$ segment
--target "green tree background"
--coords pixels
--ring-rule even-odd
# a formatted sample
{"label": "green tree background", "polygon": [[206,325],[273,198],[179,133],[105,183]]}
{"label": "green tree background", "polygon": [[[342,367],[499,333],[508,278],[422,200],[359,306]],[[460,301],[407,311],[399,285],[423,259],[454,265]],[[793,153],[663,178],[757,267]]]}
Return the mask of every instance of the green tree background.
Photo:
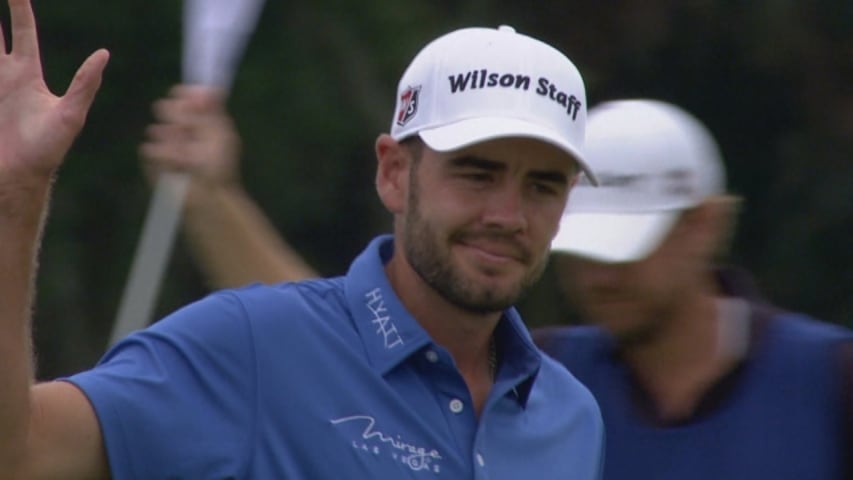
{"label": "green tree background", "polygon": [[[412,55],[428,39],[460,26],[508,24],[557,46],[575,61],[587,81],[588,104],[616,98],[646,96],[676,102],[702,118],[717,136],[728,164],[730,189],[746,198],[730,260],[751,270],[769,299],[828,321],[853,326],[853,58],[853,3],[846,0],[787,1],[755,0],[584,1],[432,0],[347,2],[331,0],[268,1],[238,72],[229,104],[245,143],[242,175],[247,188],[291,242],[322,274],[340,274],[369,238],[391,226],[372,189],[374,136],[389,128],[396,82]],[[181,2],[173,0],[103,2],[99,0],[38,0],[33,2],[39,21],[47,83],[59,93],[87,53],[104,46],[113,53],[104,84],[83,131],[60,173],[42,249],[34,327],[41,379],[66,374],[92,365],[104,350],[134,254],[151,193],[135,151],[151,118],[150,105],[180,79]],[[157,318],[208,292],[180,238],[175,246],[158,301]],[[520,306],[531,324],[573,321],[572,309],[557,296],[550,270]],[[4,3],[0,15],[7,26],[8,11]]]}

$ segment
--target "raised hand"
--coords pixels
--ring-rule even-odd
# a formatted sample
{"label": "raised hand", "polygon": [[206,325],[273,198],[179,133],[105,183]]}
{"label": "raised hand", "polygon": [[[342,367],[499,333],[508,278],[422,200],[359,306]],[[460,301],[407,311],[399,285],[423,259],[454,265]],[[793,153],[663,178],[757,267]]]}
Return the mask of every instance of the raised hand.
{"label": "raised hand", "polygon": [[220,88],[200,86],[179,85],[171,89],[168,96],[154,103],[153,112],[157,121],[146,128],[146,140],[138,149],[148,171],[154,176],[163,171],[178,171],[190,174],[194,181],[209,185],[223,185],[238,183],[238,164],[240,152],[240,139],[232,120],[225,108],[225,92]]}
{"label": "raised hand", "polygon": [[45,84],[42,69],[35,21],[30,0],[9,0],[11,19],[11,48],[7,48],[0,30],[0,115],[0,185],[37,179],[48,179],[52,175],[84,124],[87,113],[101,82],[102,74],[109,57],[107,50],[98,50],[88,57],[78,70],[64,96],[59,97],[53,94]]}

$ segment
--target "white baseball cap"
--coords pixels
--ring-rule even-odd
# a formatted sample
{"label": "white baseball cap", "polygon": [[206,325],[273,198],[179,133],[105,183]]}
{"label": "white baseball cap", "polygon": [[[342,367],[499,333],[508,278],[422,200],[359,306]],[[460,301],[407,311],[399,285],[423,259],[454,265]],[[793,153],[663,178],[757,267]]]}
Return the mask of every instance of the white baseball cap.
{"label": "white baseball cap", "polygon": [[509,25],[496,28],[465,28],[448,33],[427,44],[414,58],[399,82],[395,112],[391,127],[391,136],[398,141],[417,133],[432,150],[443,152],[459,149],[475,143],[503,137],[524,137],[537,139],[556,146],[570,155],[593,183],[595,178],[584,161],[583,150],[586,119],[586,95],[583,80],[575,65],[558,50],[536,39],[517,33]]}
{"label": "white baseball cap", "polygon": [[725,172],[718,146],[707,128],[693,116],[676,106],[656,100],[633,99],[605,102],[591,109],[589,113],[586,142],[586,158],[598,176],[599,186],[594,188],[581,180],[572,191],[556,237],[552,242],[552,252],[563,252],[605,262],[627,262],[643,259],[651,253],[666,236],[682,211],[697,205],[710,196],[725,193]]}

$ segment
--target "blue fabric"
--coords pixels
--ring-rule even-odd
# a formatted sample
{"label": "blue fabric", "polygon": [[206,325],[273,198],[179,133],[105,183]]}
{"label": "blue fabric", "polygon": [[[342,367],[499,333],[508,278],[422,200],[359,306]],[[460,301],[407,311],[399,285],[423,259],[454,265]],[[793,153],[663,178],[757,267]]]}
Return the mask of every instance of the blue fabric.
{"label": "blue fabric", "polygon": [[599,328],[589,326],[552,329],[544,336],[537,335],[537,341],[547,352],[569,368],[593,393],[599,403],[605,423],[607,460],[603,477],[608,480],[705,480],[824,480],[839,480],[845,454],[841,419],[842,413],[838,346],[841,341],[851,342],[851,333],[835,326],[798,316],[786,315],[770,319],[726,391],[711,409],[682,423],[666,426],[654,424],[639,408],[631,374],[616,354],[611,338]]}
{"label": "blue fabric", "polygon": [[110,350],[95,369],[69,378],[87,394],[99,418],[113,475],[117,479],[428,479],[598,479],[602,465],[603,427],[600,413],[590,393],[558,364],[536,349],[515,310],[506,311],[496,331],[502,354],[498,377],[478,422],[466,386],[447,351],[435,343],[402,306],[384,275],[383,264],[391,255],[392,239],[386,236],[376,238],[353,263],[347,276],[267,287],[259,285],[216,293],[180,310],[143,331],[135,333]]}

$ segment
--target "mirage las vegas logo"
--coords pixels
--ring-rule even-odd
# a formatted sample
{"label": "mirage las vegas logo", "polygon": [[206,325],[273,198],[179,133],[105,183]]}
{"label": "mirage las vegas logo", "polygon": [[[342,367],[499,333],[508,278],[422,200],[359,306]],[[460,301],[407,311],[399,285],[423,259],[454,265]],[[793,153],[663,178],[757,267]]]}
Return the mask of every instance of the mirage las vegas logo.
{"label": "mirage las vegas logo", "polygon": [[367,415],[351,415],[330,420],[332,425],[351,428],[357,436],[352,441],[352,448],[365,455],[380,456],[386,456],[416,472],[424,472],[437,474],[441,473],[440,462],[442,458],[438,450],[417,445],[406,440],[400,435],[391,434],[380,430],[374,417]]}

